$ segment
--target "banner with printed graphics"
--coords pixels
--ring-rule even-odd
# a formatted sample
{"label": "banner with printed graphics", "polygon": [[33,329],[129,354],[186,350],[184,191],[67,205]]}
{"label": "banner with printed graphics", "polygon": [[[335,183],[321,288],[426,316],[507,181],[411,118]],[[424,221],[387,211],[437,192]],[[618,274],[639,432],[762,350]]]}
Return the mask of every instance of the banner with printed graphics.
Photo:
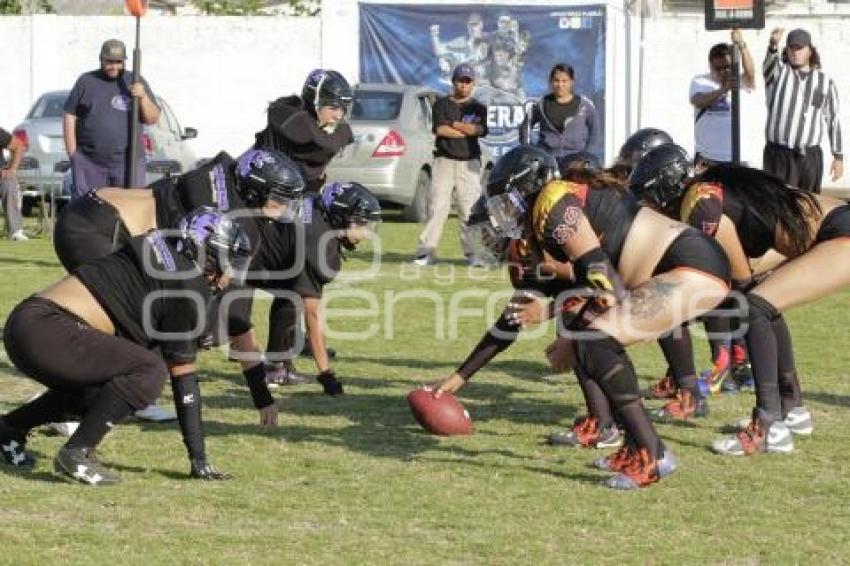
{"label": "banner with printed graphics", "polygon": [[562,62],[574,66],[576,82],[575,92],[588,98],[596,105],[601,135],[595,152],[602,159],[605,127],[605,6],[533,5],[400,5],[360,3],[360,81],[372,83],[421,84],[449,93],[451,71],[459,63],[470,63],[476,71],[477,84],[474,96],[488,106],[488,124],[490,133],[485,142],[495,156],[500,155],[518,143],[518,127],[524,119],[526,104],[550,92],[548,77],[552,65]]}

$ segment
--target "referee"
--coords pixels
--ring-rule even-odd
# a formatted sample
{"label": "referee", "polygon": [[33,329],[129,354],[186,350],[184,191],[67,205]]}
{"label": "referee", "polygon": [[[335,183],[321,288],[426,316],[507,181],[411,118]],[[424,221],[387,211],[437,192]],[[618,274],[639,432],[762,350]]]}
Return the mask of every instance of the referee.
{"label": "referee", "polygon": [[820,70],[820,58],[808,32],[802,29],[795,29],[788,34],[785,48],[779,56],[778,45],[784,30],[776,27],[772,32],[763,66],[768,114],[766,128],[766,144],[763,156],[763,168],[793,186],[818,193],[821,189],[823,166],[823,155],[820,145],[825,125],[829,137],[833,155],[833,161],[829,171],[833,182],[843,177],[842,141],[838,112],[838,94],[833,80]]}

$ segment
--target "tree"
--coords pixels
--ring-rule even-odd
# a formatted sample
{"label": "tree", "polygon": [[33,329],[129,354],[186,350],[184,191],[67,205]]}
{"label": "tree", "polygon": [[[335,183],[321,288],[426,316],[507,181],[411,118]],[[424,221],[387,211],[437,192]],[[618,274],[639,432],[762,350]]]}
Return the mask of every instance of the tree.
{"label": "tree", "polygon": [[0,0],[0,15],[15,15],[41,13],[52,13],[53,10],[48,0]]}
{"label": "tree", "polygon": [[210,15],[245,16],[271,15],[276,13],[287,12],[297,16],[316,16],[320,11],[320,0],[284,0],[280,1],[260,0],[192,0],[193,4],[205,14]]}

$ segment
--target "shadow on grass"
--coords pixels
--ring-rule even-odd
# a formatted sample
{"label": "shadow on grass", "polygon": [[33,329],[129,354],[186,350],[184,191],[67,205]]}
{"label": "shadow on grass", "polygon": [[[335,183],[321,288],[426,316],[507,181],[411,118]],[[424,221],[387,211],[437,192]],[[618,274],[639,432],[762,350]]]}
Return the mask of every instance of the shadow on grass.
{"label": "shadow on grass", "polygon": [[850,396],[816,391],[804,391],[803,395],[804,401],[811,401],[839,407],[850,407]]}
{"label": "shadow on grass", "polygon": [[51,261],[40,260],[23,257],[8,257],[0,256],[0,264],[4,264],[22,265],[26,264],[33,265],[40,267],[62,267],[58,259]]}
{"label": "shadow on grass", "polygon": [[[285,392],[283,397],[278,393],[282,413],[296,417],[345,418],[351,423],[340,427],[292,425],[283,425],[273,430],[262,430],[254,424],[238,424],[204,420],[205,436],[251,435],[267,437],[293,443],[313,442],[379,457],[399,459],[405,462],[423,451],[451,449],[440,445],[440,439],[426,433],[416,425],[403,394],[362,392],[374,385],[387,386],[385,381],[360,378],[348,378],[345,384],[358,388],[356,392],[338,397],[326,397],[318,385],[309,385],[277,390]],[[525,392],[513,386],[479,383],[468,386],[463,392],[463,401],[478,426],[492,420],[504,420],[521,424],[548,424],[556,427],[563,422],[570,422],[576,411],[574,406],[543,400],[518,398],[516,394]],[[203,404],[211,408],[252,410],[248,392],[242,385],[235,382],[233,386],[203,395]],[[162,425],[138,421],[140,429],[161,429]],[[412,385],[409,381],[395,381],[399,386]],[[477,455],[482,451],[475,449],[468,452]]]}

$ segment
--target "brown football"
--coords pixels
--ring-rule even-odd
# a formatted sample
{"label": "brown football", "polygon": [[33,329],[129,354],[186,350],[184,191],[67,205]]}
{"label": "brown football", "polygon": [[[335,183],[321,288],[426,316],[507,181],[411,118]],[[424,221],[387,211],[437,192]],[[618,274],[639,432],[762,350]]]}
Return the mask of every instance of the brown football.
{"label": "brown football", "polygon": [[420,388],[410,392],[407,397],[411,410],[418,423],[426,430],[434,434],[446,436],[461,435],[470,435],[473,431],[473,425],[468,412],[453,394],[447,392],[437,397],[428,389]]}

